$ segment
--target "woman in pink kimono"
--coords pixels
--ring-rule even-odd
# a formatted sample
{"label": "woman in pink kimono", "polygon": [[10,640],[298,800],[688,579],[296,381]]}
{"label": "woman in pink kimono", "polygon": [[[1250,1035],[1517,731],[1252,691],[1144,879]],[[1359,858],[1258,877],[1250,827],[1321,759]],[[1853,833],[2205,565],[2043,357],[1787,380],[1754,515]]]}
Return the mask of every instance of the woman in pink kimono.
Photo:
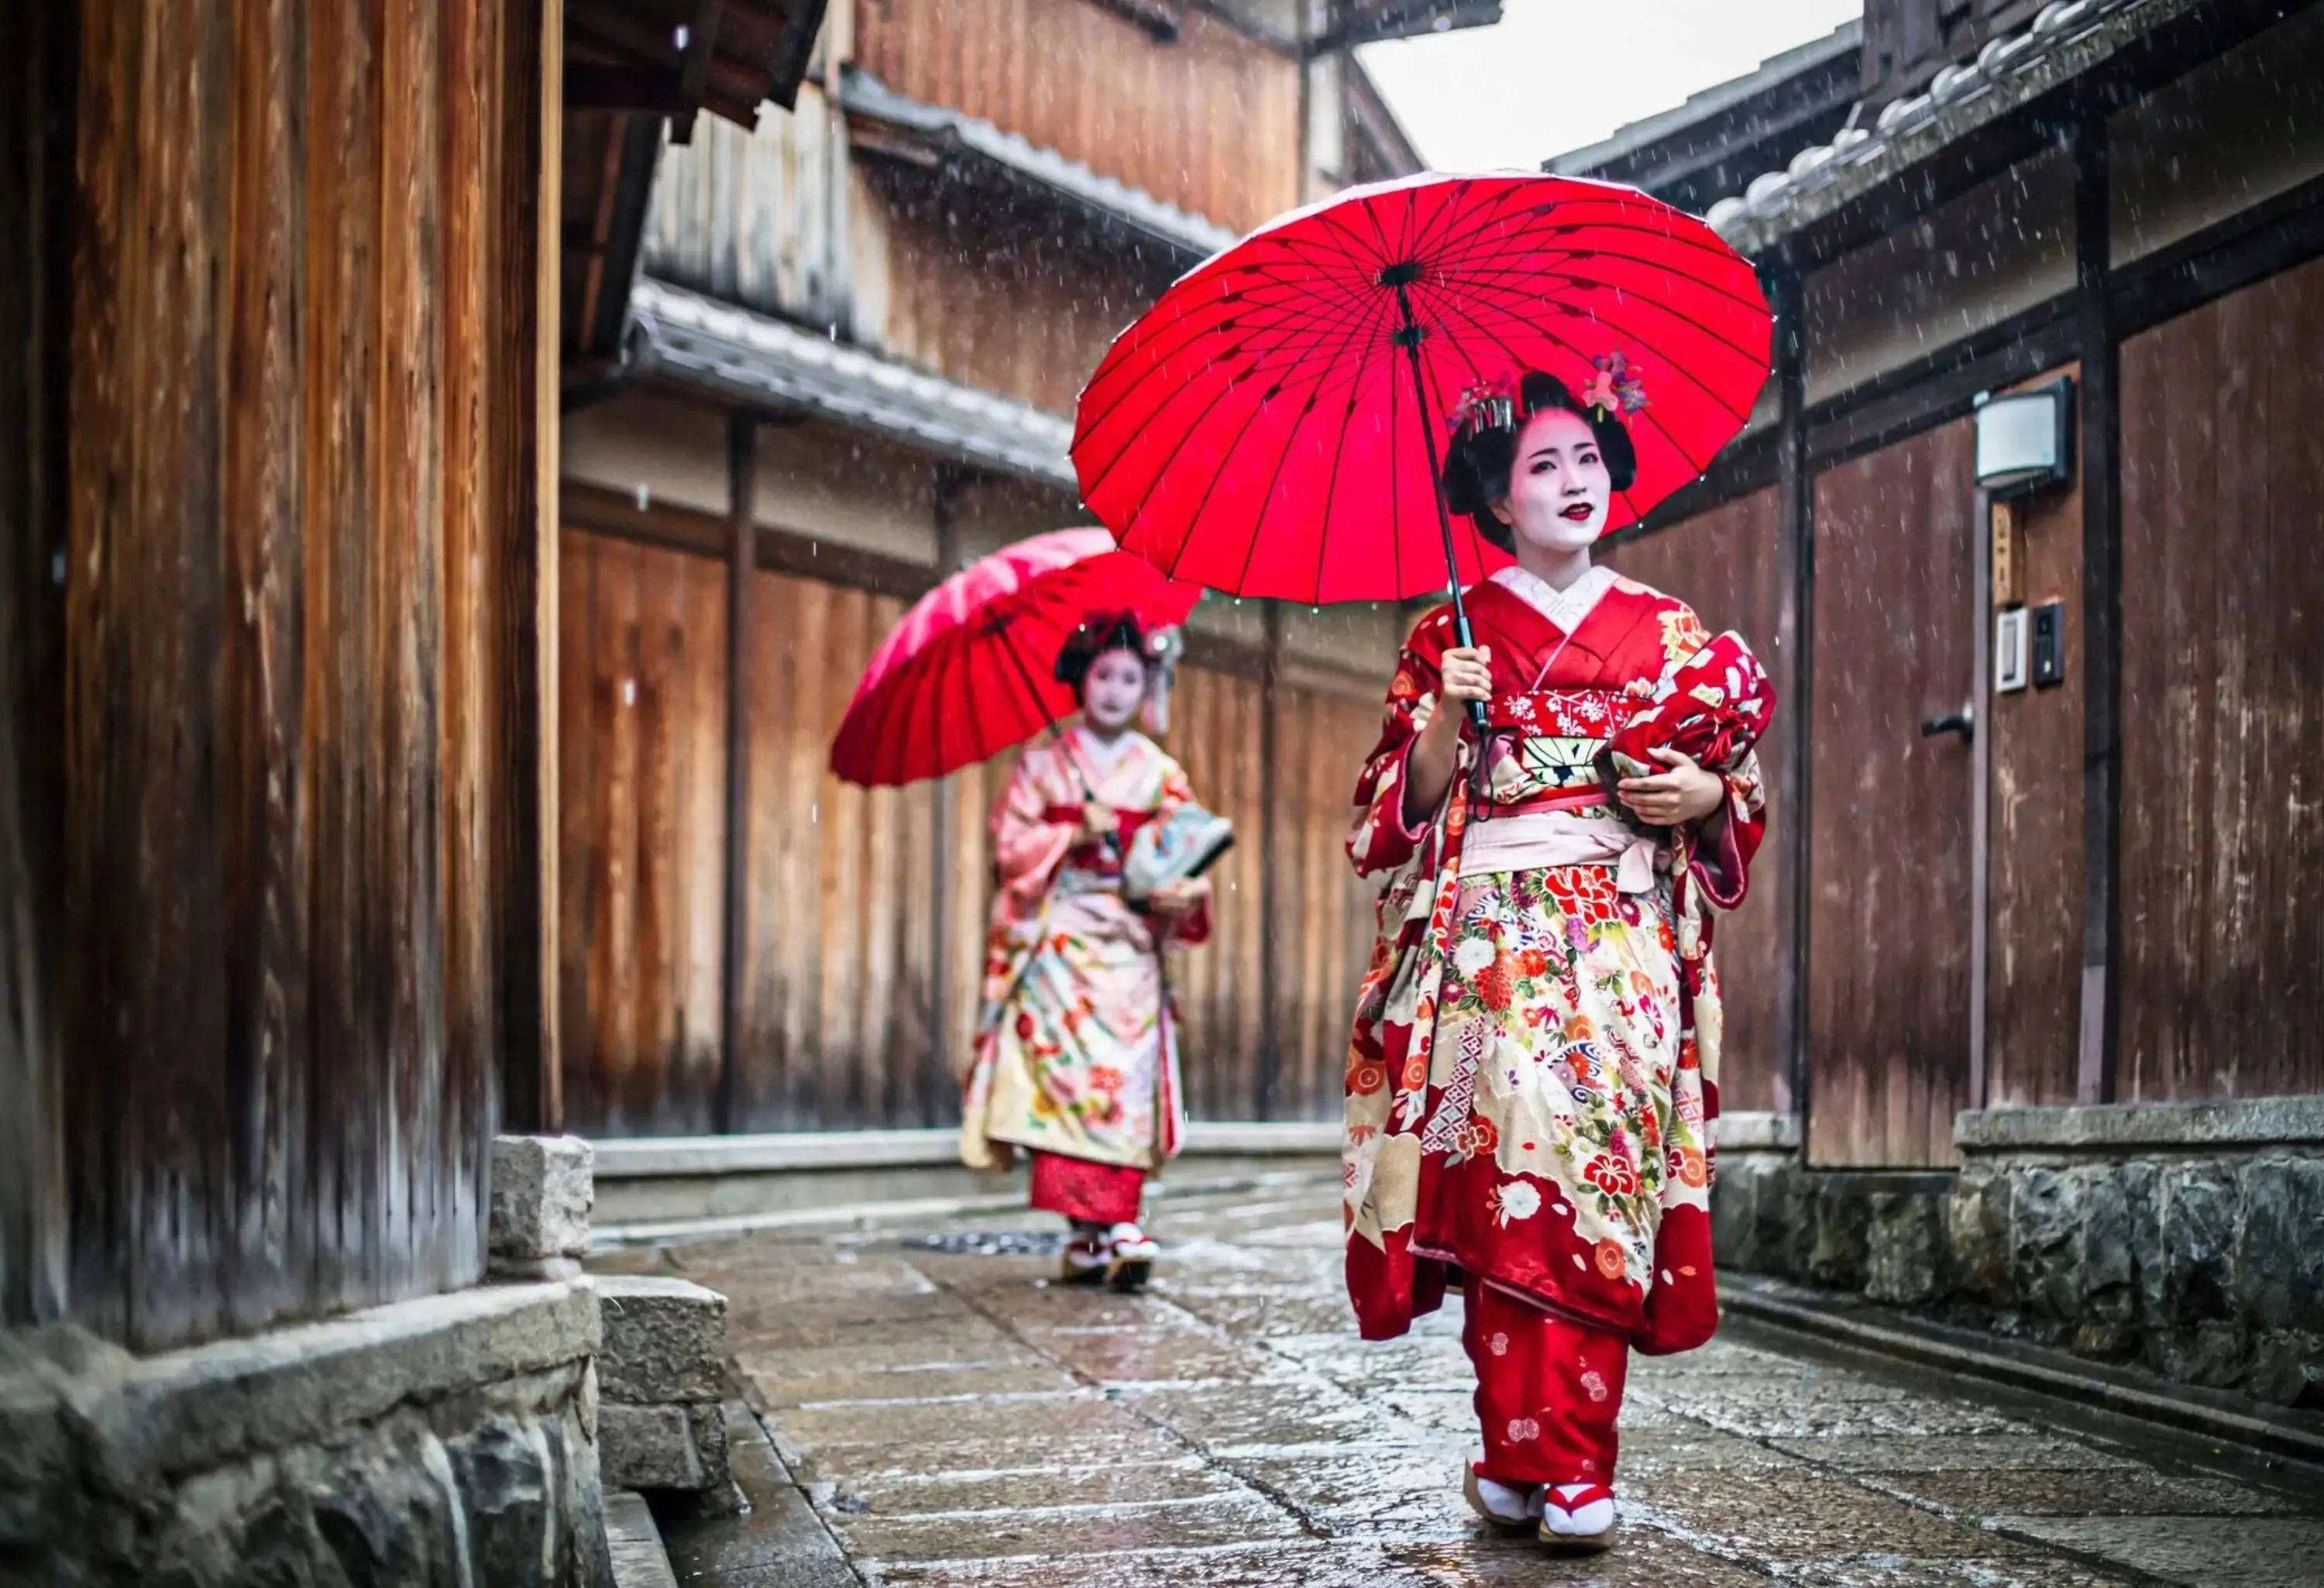
{"label": "woman in pink kimono", "polygon": [[1065,1215],[1073,1226],[1063,1265],[1066,1280],[1132,1288],[1146,1281],[1157,1251],[1139,1226],[1144,1180],[1178,1151],[1184,1127],[1177,1042],[1164,977],[1164,951],[1208,939],[1210,884],[1203,878],[1163,883],[1134,907],[1122,894],[1123,859],[1139,829],[1193,802],[1180,766],[1131,724],[1143,708],[1159,731],[1161,657],[1133,621],[1107,617],[1087,622],[1057,658],[1056,675],[1078,691],[1082,720],[1060,736],[1028,746],[992,818],[998,885],[988,939],[983,998],[964,1108],[962,1160],[973,1168],[1006,1168],[1019,1147],[1031,1154],[1031,1206]]}
{"label": "woman in pink kimono", "polygon": [[[1445,470],[1447,498],[1517,562],[1464,594],[1476,643],[1460,646],[1449,607],[1423,619],[1406,643],[1388,697],[1385,733],[1360,775],[1350,853],[1360,872],[1383,881],[1379,940],[1360,998],[1347,1082],[1345,1156],[1349,1285],[1365,1338],[1392,1338],[1459,1286],[1484,1450],[1467,1477],[1470,1502],[1491,1522],[1530,1530],[1569,1553],[1606,1548],[1615,1528],[1615,1431],[1629,1351],[1685,1350],[1707,1339],[1717,1323],[1707,1214],[1720,1027],[1709,908],[1739,904],[1763,825],[1754,743],[1773,705],[1763,672],[1737,637],[1711,639],[1683,604],[1591,563],[1613,491],[1627,488],[1637,465],[1624,419],[1644,398],[1617,364],[1580,400],[1543,374],[1469,400]],[[1480,746],[1466,714],[1483,701],[1489,727]]]}

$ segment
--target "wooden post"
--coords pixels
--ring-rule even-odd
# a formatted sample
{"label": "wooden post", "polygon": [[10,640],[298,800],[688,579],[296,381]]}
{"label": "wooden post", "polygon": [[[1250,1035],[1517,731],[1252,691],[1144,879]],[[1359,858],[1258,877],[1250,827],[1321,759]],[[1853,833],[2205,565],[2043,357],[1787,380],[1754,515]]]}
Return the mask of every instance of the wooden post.
{"label": "wooden post", "polygon": [[1974,495],[1971,531],[1977,541],[1972,581],[1971,620],[1977,626],[1973,644],[1971,708],[1975,725],[1970,744],[1970,825],[1969,951],[1969,1001],[1968,1107],[1982,1110],[1987,1100],[1987,1039],[1990,940],[1992,762],[1995,734],[1992,653],[1997,580],[2014,577],[2014,554],[2004,553],[2000,524],[2006,524],[2012,512],[2007,503],[1991,503],[1982,490]]}
{"label": "wooden post", "polygon": [[1260,716],[1260,826],[1259,1035],[1253,1116],[1261,1121],[1274,1118],[1281,1063],[1280,878],[1278,805],[1280,795],[1280,679],[1283,646],[1282,604],[1270,600],[1264,605],[1265,643],[1262,664]]}
{"label": "wooden post", "polygon": [[500,531],[507,555],[502,619],[508,648],[501,669],[501,713],[508,758],[496,820],[496,863],[501,869],[500,1129],[517,1131],[558,1132],[563,1122],[558,1033],[558,733],[559,334],[563,0],[525,0],[504,12],[499,46],[505,118],[497,161],[496,280],[508,319],[494,366],[492,406]]}
{"label": "wooden post", "polygon": [[1790,711],[1792,723],[1789,763],[1778,772],[1783,780],[1782,820],[1788,826],[1791,859],[1792,954],[1786,969],[1787,1071],[1779,1088],[1779,1107],[1800,1120],[1803,1159],[1807,1150],[1807,1118],[1811,1102],[1810,935],[1812,893],[1811,841],[1815,551],[1812,476],[1808,462],[1802,282],[1796,271],[1785,268],[1769,282],[1775,319],[1775,374],[1780,401],[1778,429],[1778,494],[1791,603]]}
{"label": "wooden post", "polygon": [[[952,1086],[952,1068],[948,1063],[949,1014],[954,862],[953,840],[958,792],[955,776],[937,780],[932,801],[932,931],[929,992],[931,1011],[923,1090],[923,1122],[930,1127],[942,1123],[942,1100]],[[950,577],[960,559],[956,507],[965,471],[948,461],[936,466],[933,498],[936,577]]]}
{"label": "wooden post", "polygon": [[2081,367],[2080,413],[2084,560],[2085,854],[2084,948],[2076,1100],[2082,1103],[2109,1103],[2115,1098],[2120,1001],[2118,909],[2119,844],[2120,522],[2118,474],[2120,420],[2116,346],[2108,295],[2110,256],[2110,180],[2107,118],[2094,109],[2079,125],[2074,134],[2077,291],[2076,328]]}
{"label": "wooden post", "polygon": [[736,1131],[742,1048],[747,1031],[746,959],[751,922],[749,885],[751,659],[750,632],[756,540],[755,484],[758,415],[740,410],[730,412],[728,432],[728,594],[725,839],[722,962],[722,1045],[715,1112],[717,1131],[727,1134]]}
{"label": "wooden post", "polygon": [[58,973],[63,887],[62,632],[66,547],[75,97],[78,80],[78,6],[10,7],[0,19],[0,208],[16,222],[0,235],[0,341],[12,354],[0,374],[0,1327],[55,1322],[66,1316],[69,1217]]}

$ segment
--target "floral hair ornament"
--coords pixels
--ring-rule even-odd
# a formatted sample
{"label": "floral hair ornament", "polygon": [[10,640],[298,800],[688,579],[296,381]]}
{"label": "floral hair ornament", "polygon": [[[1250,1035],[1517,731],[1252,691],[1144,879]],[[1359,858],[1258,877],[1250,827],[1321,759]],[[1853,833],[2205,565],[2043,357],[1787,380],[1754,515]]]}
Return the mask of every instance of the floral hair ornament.
{"label": "floral hair ornament", "polygon": [[1487,430],[1514,430],[1517,420],[1517,392],[1515,379],[1506,375],[1497,380],[1479,382],[1463,392],[1449,421],[1457,439],[1467,440]]}
{"label": "floral hair ornament", "polygon": [[1617,350],[1595,358],[1593,377],[1582,393],[1582,403],[1602,418],[1632,415],[1649,405],[1643,382],[1630,370],[1625,353]]}

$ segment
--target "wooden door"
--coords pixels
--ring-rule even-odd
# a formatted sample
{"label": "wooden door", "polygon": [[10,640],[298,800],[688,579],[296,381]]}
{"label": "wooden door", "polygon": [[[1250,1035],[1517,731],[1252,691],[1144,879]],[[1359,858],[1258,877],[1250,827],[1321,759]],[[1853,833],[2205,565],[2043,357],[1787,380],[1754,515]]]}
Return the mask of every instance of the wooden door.
{"label": "wooden door", "polygon": [[1972,425],[1965,419],[1831,469],[1815,481],[1809,954],[1809,1160],[1822,1167],[1929,1167],[1952,1162],[1951,1120],[1969,1098],[1972,746],[1962,734],[1923,734],[1923,723],[1961,712],[1974,688],[1976,527]]}

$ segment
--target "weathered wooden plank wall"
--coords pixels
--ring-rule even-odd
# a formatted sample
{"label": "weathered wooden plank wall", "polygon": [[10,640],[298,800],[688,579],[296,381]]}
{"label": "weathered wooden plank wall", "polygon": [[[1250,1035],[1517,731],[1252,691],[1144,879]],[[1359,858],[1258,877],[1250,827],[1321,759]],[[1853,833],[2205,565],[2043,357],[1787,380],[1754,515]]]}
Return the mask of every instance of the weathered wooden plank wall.
{"label": "weathered wooden plank wall", "polygon": [[1356,679],[1327,685],[1286,683],[1280,689],[1275,826],[1276,895],[1271,930],[1277,947],[1277,1038],[1280,1057],[1270,1115],[1282,1119],[1337,1120],[1342,1116],[1352,1011],[1374,943],[1377,889],[1354,874],[1344,848],[1354,818],[1351,802],[1357,770],[1378,741],[1391,659],[1383,657],[1377,698]]}
{"label": "weathered wooden plank wall", "polygon": [[930,859],[935,817],[933,789],[866,790],[842,783],[828,771],[829,745],[864,666],[904,609],[900,600],[789,575],[761,573],[754,635],[749,977],[751,1023],[739,1051],[736,1130],[826,1129],[924,1122],[936,1108],[928,1094],[936,888]]}
{"label": "weathered wooden plank wall", "polygon": [[0,1326],[52,1321],[66,1311],[67,1226],[56,981],[61,893],[62,560],[66,555],[69,315],[76,7],[11,6],[0,12],[0,345],[11,351],[0,364]]}
{"label": "weathered wooden plank wall", "polygon": [[763,115],[754,130],[708,116],[697,121],[690,144],[665,147],[649,202],[641,257],[643,271],[653,277],[804,323],[846,323],[852,285],[846,244],[851,184],[844,124],[818,86],[803,85],[792,113]]}
{"label": "weathered wooden plank wall", "polygon": [[[828,745],[862,667],[903,609],[902,573],[879,593],[764,567],[786,541],[763,537],[753,631],[747,1028],[737,1049],[736,1131],[945,1125],[958,1119],[956,1075],[966,1064],[982,982],[991,879],[991,813],[1016,764],[1013,752],[935,786],[865,792],[828,774]],[[724,568],[685,526],[696,516],[665,510],[641,517],[631,538],[568,528],[562,574],[562,985],[568,1125],[612,1136],[710,1131],[724,1043],[718,1008],[723,835]],[[1181,669],[1167,746],[1186,763],[1200,799],[1239,822],[1242,842],[1215,871],[1217,933],[1211,946],[1173,959],[1193,1111],[1202,1117],[1248,1119],[1259,1105],[1263,1039],[1277,1040],[1276,1115],[1328,1119],[1338,1110],[1347,1018],[1370,945],[1372,900],[1341,853],[1355,768],[1379,728],[1369,682],[1303,662],[1278,692],[1274,1016],[1265,1010],[1263,831],[1269,817],[1261,746],[1266,693],[1255,662],[1231,669],[1191,664]]]}
{"label": "weathered wooden plank wall", "polygon": [[2324,328],[2324,261],[2303,265],[2132,338],[2121,350],[2123,588],[2122,1005],[2116,1092],[2125,1101],[2324,1092],[2324,1057],[2299,1015],[2324,989],[2324,380],[2313,355]]}
{"label": "weathered wooden plank wall", "polygon": [[1768,831],[1742,909],[1717,927],[1716,950],[1727,1021],[1720,1081],[1721,1109],[1730,1112],[1789,1109],[1786,1068],[1792,1048],[1790,1000],[1793,953],[1791,872],[1797,836],[1787,828],[1780,782],[1797,725],[1792,591],[1785,578],[1780,495],[1769,486],[1683,522],[1618,546],[1605,559],[1610,567],[1688,603],[1712,631],[1736,630],[1757,651],[1777,689],[1777,715],[1758,752],[1769,789]]}
{"label": "weathered wooden plank wall", "polygon": [[1247,230],[1299,201],[1300,68],[1194,6],[1176,7],[1181,38],[1158,45],[1130,21],[1087,0],[862,0],[855,12],[855,62],[898,93],[986,119],[1101,172],[1236,231]]}
{"label": "weathered wooden plank wall", "polygon": [[1806,1143],[1811,1161],[1824,1166],[1915,1167],[1952,1162],[1951,1120],[1966,1101],[1969,1059],[1970,752],[1957,737],[1922,738],[1922,721],[1959,711],[1972,691],[1975,521],[1971,425],[1962,420],[1836,467],[1815,480],[1816,559],[1812,756],[1809,1036],[1814,1079]]}
{"label": "weathered wooden plank wall", "polygon": [[706,558],[567,530],[564,537],[560,658],[560,856],[564,1094],[567,1127],[586,1133],[625,1134],[711,1130],[720,1058],[721,867],[724,839],[725,579],[723,565]]}
{"label": "weathered wooden plank wall", "polygon": [[1198,799],[1236,824],[1238,845],[1213,867],[1213,940],[1172,961],[1189,1113],[1197,1118],[1253,1118],[1265,1017],[1261,943],[1268,926],[1262,909],[1260,829],[1265,792],[1261,751],[1262,684],[1257,679],[1204,668],[1183,667],[1174,688],[1168,749],[1185,768]]}
{"label": "weathered wooden plank wall", "polygon": [[876,215],[864,215],[858,243],[858,328],[897,356],[967,384],[1014,397],[1057,413],[1071,414],[1082,385],[1117,335],[1168,286],[1176,266],[1166,258],[1144,265],[1095,253],[1082,238],[1055,230],[1056,208],[1015,215],[1011,207],[963,203],[956,195],[932,195],[896,183]]}
{"label": "weathered wooden plank wall", "polygon": [[327,0],[312,5],[173,0],[155,6],[87,8],[80,52],[66,685],[63,958],[78,968],[64,999],[75,1313],[106,1333],[150,1348],[468,1282],[480,1272],[484,1154],[495,1120],[494,1043],[502,1026],[507,725],[513,568],[528,552],[489,440],[530,425],[531,385],[494,380],[503,364],[531,366],[529,312],[493,285],[536,245],[508,224],[503,186],[540,177],[502,159],[511,107],[540,105],[540,65],[506,48],[516,13],[476,0]]}
{"label": "weathered wooden plank wall", "polygon": [[2072,488],[2013,503],[2019,591],[2030,605],[2060,600],[2067,605],[2065,686],[1987,697],[1983,731],[1989,735],[1990,797],[1985,1102],[1993,1106],[2070,1104],[2076,1101],[2083,946],[2084,787],[2082,654],[2083,503],[2079,480]]}

